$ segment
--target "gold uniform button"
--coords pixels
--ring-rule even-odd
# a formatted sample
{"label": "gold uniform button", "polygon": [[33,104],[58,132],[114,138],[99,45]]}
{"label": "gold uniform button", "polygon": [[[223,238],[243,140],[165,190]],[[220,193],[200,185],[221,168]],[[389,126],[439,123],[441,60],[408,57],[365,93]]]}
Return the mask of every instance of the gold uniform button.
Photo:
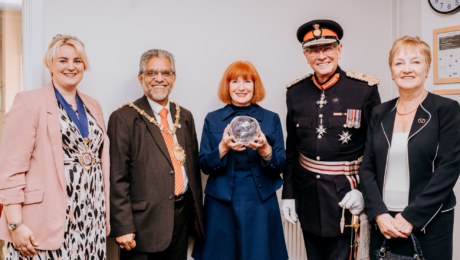
{"label": "gold uniform button", "polygon": [[320,175],[317,175],[316,178],[319,179],[320,179]]}
{"label": "gold uniform button", "polygon": [[299,125],[299,124],[297,124],[296,126],[298,129]]}

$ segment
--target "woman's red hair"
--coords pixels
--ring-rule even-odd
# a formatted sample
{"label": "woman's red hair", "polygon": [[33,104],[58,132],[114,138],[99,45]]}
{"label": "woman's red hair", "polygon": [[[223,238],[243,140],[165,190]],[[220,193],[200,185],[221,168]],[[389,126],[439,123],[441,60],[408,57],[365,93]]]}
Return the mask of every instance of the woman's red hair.
{"label": "woman's red hair", "polygon": [[263,100],[265,96],[265,90],[258,73],[254,66],[250,62],[246,61],[236,61],[229,66],[226,70],[223,76],[219,85],[218,94],[219,99],[224,103],[231,104],[230,91],[230,82],[237,79],[242,76],[243,80],[251,79],[254,83],[254,87],[253,96],[251,100],[251,104],[255,104]]}

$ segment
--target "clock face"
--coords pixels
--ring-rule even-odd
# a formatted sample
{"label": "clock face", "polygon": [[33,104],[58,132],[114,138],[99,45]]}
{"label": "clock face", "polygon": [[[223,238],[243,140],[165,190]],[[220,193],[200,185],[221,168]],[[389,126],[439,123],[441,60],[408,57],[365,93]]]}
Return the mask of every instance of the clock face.
{"label": "clock face", "polygon": [[445,14],[455,12],[460,10],[460,0],[428,0],[429,3],[433,10],[434,10],[439,13]]}

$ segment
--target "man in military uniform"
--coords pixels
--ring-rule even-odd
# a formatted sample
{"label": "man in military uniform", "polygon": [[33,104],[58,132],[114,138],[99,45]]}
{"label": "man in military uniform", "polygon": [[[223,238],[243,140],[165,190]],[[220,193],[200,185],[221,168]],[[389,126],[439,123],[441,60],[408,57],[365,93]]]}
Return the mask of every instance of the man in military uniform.
{"label": "man in military uniform", "polygon": [[377,87],[379,81],[377,77],[354,72],[345,72],[337,65],[341,55],[343,30],[339,24],[330,20],[315,20],[302,25],[297,32],[297,38],[302,44],[307,61],[315,73],[307,75],[288,84],[286,97],[287,107],[287,149],[287,166],[284,173],[283,201],[282,210],[286,219],[295,225],[297,211],[303,232],[308,260],[331,259],[348,260],[350,256],[350,242],[351,228],[341,228],[341,221],[344,215],[346,225],[351,223],[352,214],[360,214],[364,208],[364,201],[359,188],[359,178],[358,169],[363,155],[367,130],[373,107],[381,103]]}

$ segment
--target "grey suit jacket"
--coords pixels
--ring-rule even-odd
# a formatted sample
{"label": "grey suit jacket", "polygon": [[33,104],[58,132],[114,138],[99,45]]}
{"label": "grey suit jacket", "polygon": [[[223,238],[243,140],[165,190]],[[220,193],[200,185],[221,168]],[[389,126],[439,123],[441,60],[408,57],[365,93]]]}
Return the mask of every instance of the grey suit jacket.
{"label": "grey suit jacket", "polygon": [[[108,132],[111,142],[110,152],[111,162],[111,174],[110,178],[111,186],[111,237],[117,237],[132,233],[136,233],[137,250],[143,252],[161,252],[167,248],[172,239],[174,222],[174,191],[175,183],[173,171],[174,170],[166,144],[159,128],[142,116],[133,108],[126,106],[113,112],[109,119]],[[193,225],[195,230],[199,235],[204,234],[202,220],[203,214],[202,197],[201,174],[197,164],[198,146],[193,116],[188,110],[180,107],[180,126],[176,132],[178,143],[185,149],[186,157],[185,169],[189,182],[189,189],[193,197],[194,210],[190,211]],[[133,103],[155,119],[155,117],[146,96],[144,96]],[[173,120],[177,111],[172,103],[170,109]]]}

